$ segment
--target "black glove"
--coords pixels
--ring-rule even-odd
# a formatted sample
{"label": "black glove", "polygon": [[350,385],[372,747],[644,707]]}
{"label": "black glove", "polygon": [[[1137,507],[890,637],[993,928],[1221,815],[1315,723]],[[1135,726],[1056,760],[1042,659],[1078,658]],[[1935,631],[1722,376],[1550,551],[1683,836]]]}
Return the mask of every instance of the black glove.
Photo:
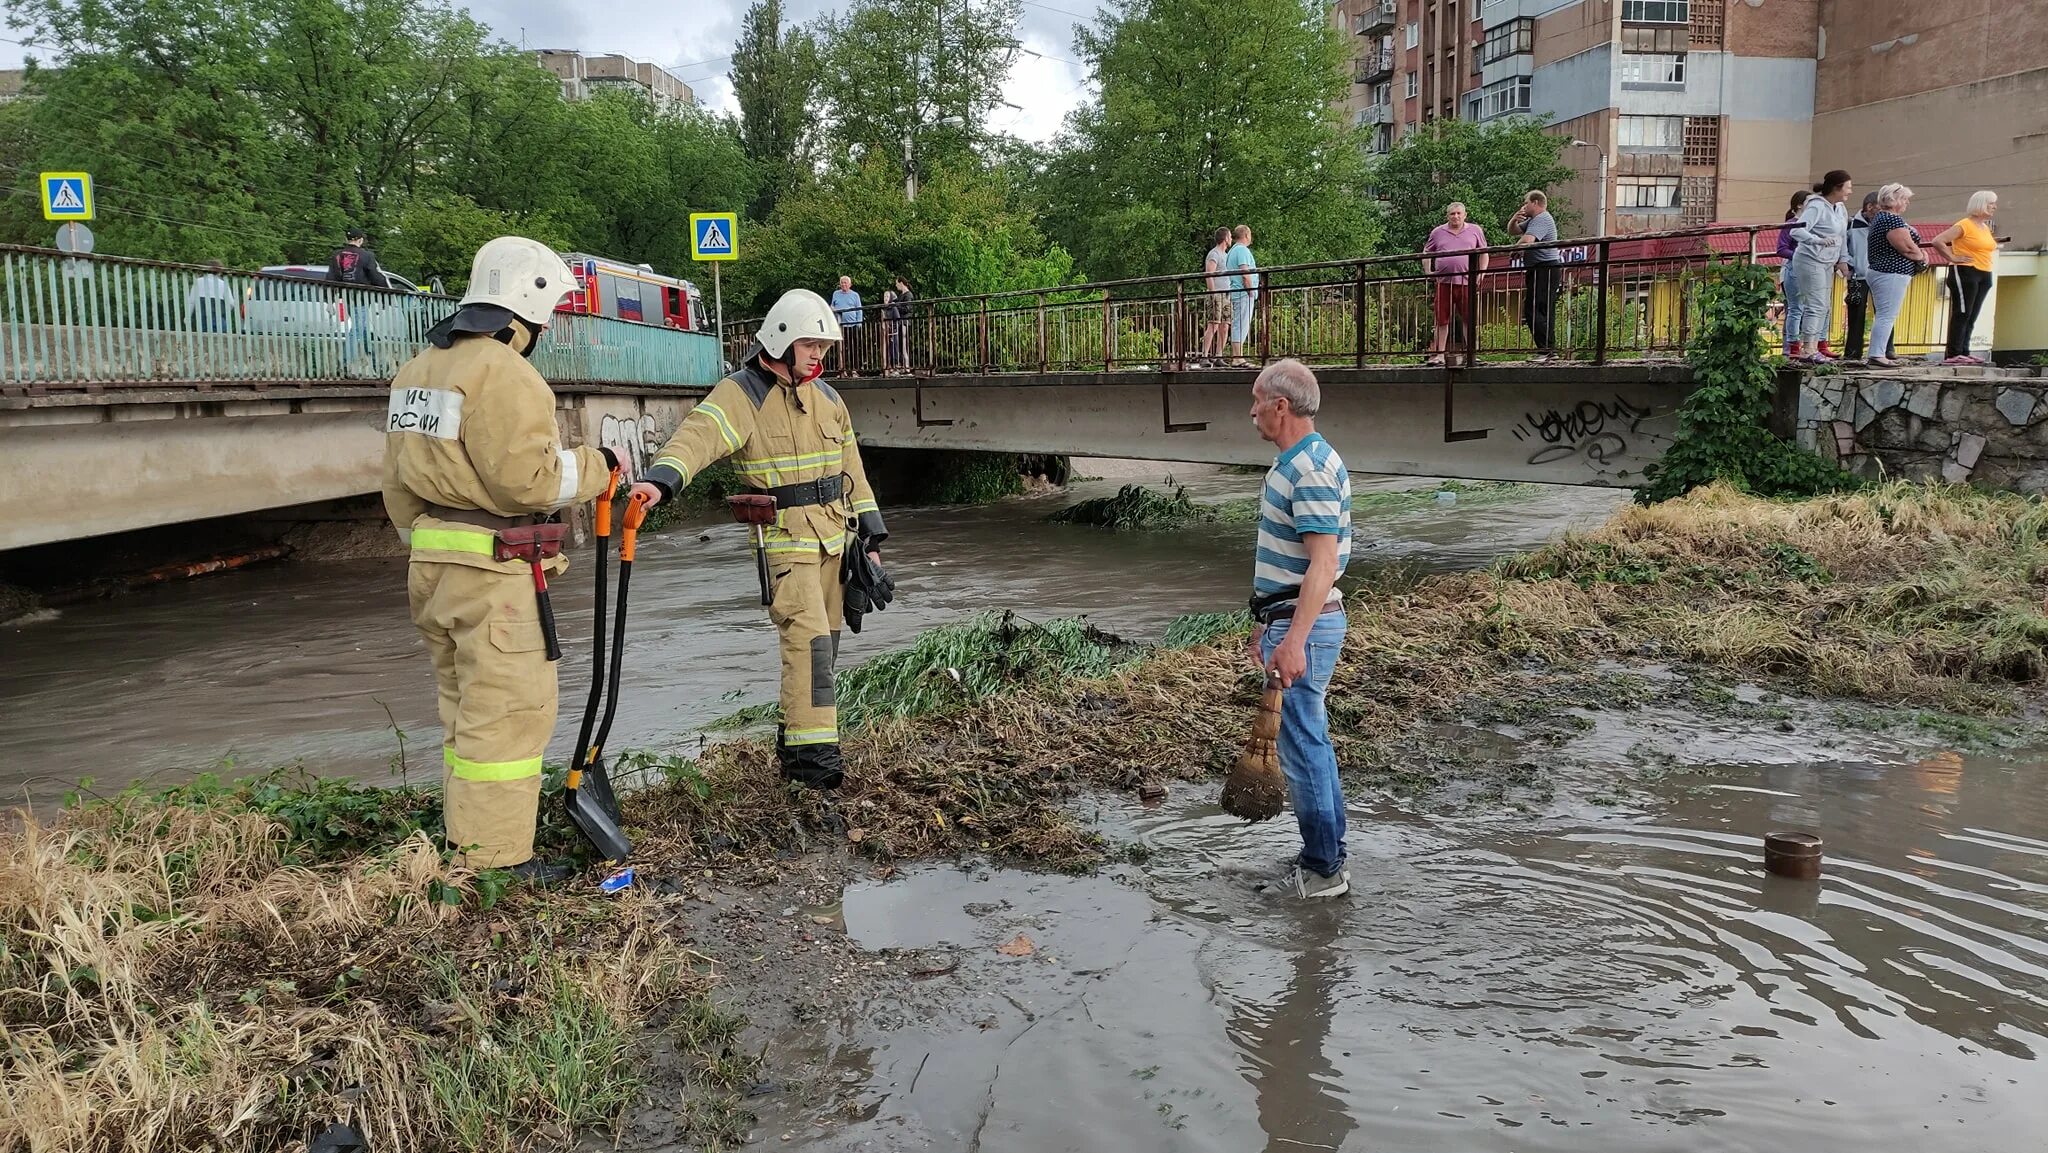
{"label": "black glove", "polygon": [[600,447],[599,450],[603,456],[610,471],[616,471],[620,468],[620,463],[618,458],[614,451],[605,447]]}

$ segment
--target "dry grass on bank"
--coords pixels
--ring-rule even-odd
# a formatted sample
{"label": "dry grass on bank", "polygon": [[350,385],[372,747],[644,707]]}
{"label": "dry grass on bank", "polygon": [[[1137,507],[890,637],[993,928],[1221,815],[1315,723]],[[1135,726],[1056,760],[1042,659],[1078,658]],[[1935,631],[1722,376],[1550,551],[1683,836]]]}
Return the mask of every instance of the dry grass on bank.
{"label": "dry grass on bank", "polygon": [[[1345,765],[1384,767],[1394,739],[1502,686],[1531,667],[1569,669],[1612,658],[1697,663],[1811,693],[1980,713],[2012,711],[2048,671],[2048,509],[2035,500],[1940,486],[1895,486],[1795,503],[1764,502],[1717,486],[1656,506],[1626,508],[1606,523],[1484,572],[1372,580],[1349,597],[1350,631],[1330,696],[1334,730]],[[1085,789],[1128,789],[1144,779],[1202,779],[1227,766],[1247,728],[1258,679],[1241,656],[1242,625],[1207,642],[1079,676],[1020,678],[1002,692],[971,693],[949,685],[953,645],[895,668],[893,683],[926,693],[930,709],[910,719],[884,719],[847,741],[851,781],[836,804],[777,784],[768,745],[757,739],[721,743],[699,760],[666,762],[667,782],[636,797],[628,814],[653,860],[681,861],[724,846],[798,846],[843,829],[877,857],[906,858],[979,850],[1077,867],[1099,859],[1101,847],[1062,814],[1061,801]],[[1005,652],[1009,642],[983,628],[965,647]]]}
{"label": "dry grass on bank", "polygon": [[[234,806],[183,807],[128,797],[112,805],[67,813],[54,829],[28,823],[0,840],[0,1151],[136,1153],[292,1150],[331,1121],[353,1124],[376,1150],[519,1150],[564,1145],[572,1134],[611,1123],[643,1084],[635,1055],[644,1021],[685,1014],[716,1053],[738,1030],[701,997],[705,984],[650,902],[507,892],[493,904],[491,879],[449,869],[424,835],[338,864],[295,863],[284,824]],[[706,1139],[731,1138],[717,1088],[704,1089]]]}

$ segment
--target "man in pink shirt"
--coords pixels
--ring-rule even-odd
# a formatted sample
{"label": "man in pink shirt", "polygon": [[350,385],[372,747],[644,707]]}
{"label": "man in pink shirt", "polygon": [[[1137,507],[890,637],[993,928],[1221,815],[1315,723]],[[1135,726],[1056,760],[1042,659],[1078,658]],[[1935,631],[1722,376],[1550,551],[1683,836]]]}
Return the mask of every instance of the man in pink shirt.
{"label": "man in pink shirt", "polygon": [[1424,268],[1433,278],[1435,327],[1428,365],[1444,366],[1452,317],[1463,317],[1466,324],[1472,324],[1475,318],[1468,314],[1475,271],[1483,273],[1488,268],[1488,255],[1472,252],[1488,245],[1481,226],[1467,222],[1466,205],[1454,201],[1446,209],[1446,224],[1437,226],[1431,233],[1424,247]]}

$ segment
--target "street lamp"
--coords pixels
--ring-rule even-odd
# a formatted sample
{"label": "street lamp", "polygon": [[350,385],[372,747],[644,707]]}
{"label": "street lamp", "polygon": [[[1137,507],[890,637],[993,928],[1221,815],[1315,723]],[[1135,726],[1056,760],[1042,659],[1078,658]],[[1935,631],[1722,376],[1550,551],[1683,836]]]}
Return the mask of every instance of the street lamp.
{"label": "street lamp", "polygon": [[[914,202],[916,193],[916,181],[914,163],[913,141],[917,128],[914,126],[906,131],[902,139],[905,182],[905,194],[907,202]],[[955,115],[941,117],[933,123],[932,127],[965,127],[966,123],[962,117]]]}
{"label": "street lamp", "polygon": [[1607,151],[1602,147],[1581,139],[1575,138],[1569,141],[1569,146],[1595,148],[1598,156],[1597,180],[1598,184],[1598,235],[1605,237],[1608,233],[1607,190]]}

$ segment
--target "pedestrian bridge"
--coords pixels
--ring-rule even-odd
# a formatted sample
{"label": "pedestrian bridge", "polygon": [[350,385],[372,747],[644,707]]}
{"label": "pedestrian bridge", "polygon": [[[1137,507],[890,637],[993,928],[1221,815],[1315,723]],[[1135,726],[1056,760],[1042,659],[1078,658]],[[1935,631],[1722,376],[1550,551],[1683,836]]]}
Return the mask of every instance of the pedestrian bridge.
{"label": "pedestrian bridge", "polygon": [[[1598,485],[1634,484],[1669,442],[1690,376],[1677,357],[1698,320],[1699,274],[1714,259],[1772,259],[1755,229],[1580,241],[1568,248],[1557,301],[1557,359],[1539,363],[1522,317],[1523,274],[1500,249],[1452,334],[1466,364],[1427,364],[1430,282],[1411,255],[1263,270],[1243,365],[1216,364],[1201,344],[1207,322],[1226,301],[1197,275],[920,301],[900,318],[880,313],[852,330],[833,374],[866,445],[1029,452],[1251,464],[1271,458],[1247,418],[1252,363],[1293,355],[1315,366],[1326,387],[1321,425],[1357,471]],[[10,498],[0,518],[0,549],[376,492],[387,381],[455,300],[237,273],[109,257],[0,246],[0,481]],[[538,346],[533,363],[556,386],[565,441],[607,444],[638,469],[722,371],[715,336],[562,313]],[[743,321],[727,330],[727,356],[736,358],[753,326]]]}

